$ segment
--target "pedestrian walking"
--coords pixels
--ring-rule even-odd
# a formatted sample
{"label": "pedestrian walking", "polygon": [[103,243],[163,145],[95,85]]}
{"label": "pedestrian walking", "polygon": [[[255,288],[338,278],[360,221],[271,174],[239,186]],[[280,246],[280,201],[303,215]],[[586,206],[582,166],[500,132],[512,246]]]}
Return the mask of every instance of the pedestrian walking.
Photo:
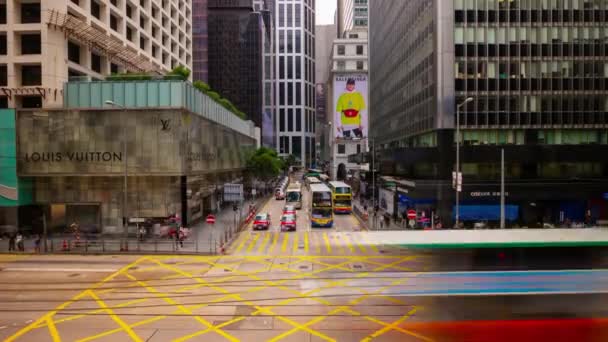
{"label": "pedestrian walking", "polygon": [[383,229],[384,223],[384,216],[382,215],[380,215],[379,220],[380,225],[380,229]]}
{"label": "pedestrian walking", "polygon": [[23,235],[22,235],[19,233],[18,233],[16,238],[16,242],[18,250],[19,251],[23,252],[25,250],[24,247],[24,242]]}
{"label": "pedestrian walking", "polygon": [[186,236],[186,230],[183,226],[181,227],[180,228],[178,234],[178,240],[181,248],[183,248],[183,242]]}
{"label": "pedestrian walking", "polygon": [[16,236],[14,233],[10,235],[9,240],[9,252],[11,251],[15,251],[16,249]]}
{"label": "pedestrian walking", "polygon": [[40,234],[37,234],[35,240],[35,253],[40,253],[41,251],[40,246],[41,242],[41,238]]}

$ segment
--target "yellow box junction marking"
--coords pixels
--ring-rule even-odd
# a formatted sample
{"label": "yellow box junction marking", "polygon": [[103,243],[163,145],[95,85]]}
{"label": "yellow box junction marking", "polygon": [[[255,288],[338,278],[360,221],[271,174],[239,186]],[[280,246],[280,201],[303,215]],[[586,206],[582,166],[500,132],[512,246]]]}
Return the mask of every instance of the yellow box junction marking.
{"label": "yellow box junction marking", "polygon": [[[341,312],[364,318],[381,326],[379,330],[371,333],[366,337],[366,341],[373,339],[393,330],[426,341],[433,340],[402,328],[401,324],[421,308],[416,307],[398,320],[391,323],[355,311],[353,307],[371,296],[385,298],[402,305],[407,304],[397,298],[382,295],[387,289],[407,282],[409,278],[386,278],[394,281],[380,289],[372,291],[350,285],[353,280],[366,278],[374,272],[380,272],[387,269],[412,271],[400,264],[419,258],[416,256],[291,256],[275,257],[274,261],[289,257],[291,262],[282,265],[268,260],[267,256],[252,257],[144,257],[118,271],[64,303],[10,337],[7,341],[14,341],[34,329],[46,326],[53,341],[61,341],[56,325],[63,322],[72,321],[86,315],[77,315],[54,321],[53,316],[62,309],[69,313],[68,305],[86,298],[93,298],[100,308],[87,313],[105,313],[117,323],[118,327],[80,340],[86,342],[124,331],[135,341],[142,340],[132,329],[167,318],[163,314],[130,324],[125,323],[115,309],[129,307],[150,299],[158,298],[176,308],[175,313],[185,315],[199,322],[204,329],[181,337],[175,341],[185,341],[213,331],[229,341],[239,341],[234,337],[221,329],[246,318],[239,316],[216,326],[204,319],[204,315],[193,315],[194,310],[228,300],[235,300],[258,310],[250,316],[269,315],[291,326],[291,330],[280,333],[270,341],[278,341],[299,331],[303,331],[327,341],[334,341],[331,337],[310,328],[315,324]],[[98,293],[112,294],[112,289],[99,290],[104,285],[120,275],[132,280],[120,289],[136,285],[144,289],[152,296],[115,305],[110,307],[99,297]],[[271,309],[290,304],[299,299],[309,299],[332,308],[327,314],[320,315],[303,324],[296,322],[289,318],[274,313]],[[132,275],[144,269],[130,270],[134,266],[144,262],[174,274],[157,280],[183,278],[196,283],[168,292],[159,290],[149,283],[155,280],[141,280]],[[202,287],[214,290],[221,298],[214,299],[203,304],[184,305],[171,298],[173,294]],[[335,307],[328,299],[314,296],[319,292],[346,285],[362,293],[345,305]],[[242,296],[273,287],[289,293],[291,297],[269,306],[263,306],[252,300],[247,300]],[[294,276],[279,280],[269,280],[259,276],[268,271],[269,267],[263,267],[252,272],[239,271],[238,266],[242,261],[253,262],[283,270]],[[201,263],[206,271],[215,268],[223,268],[230,271],[232,275],[225,277],[214,277],[207,280],[178,267],[188,265],[197,265]],[[305,278],[318,279],[326,282],[318,288],[305,292],[301,292],[289,286],[284,286],[287,282]],[[246,277],[261,285],[236,294],[222,287],[232,284],[222,284],[232,278],[238,278],[238,283],[248,282],[241,277]],[[323,279],[320,273],[338,269],[354,276],[331,281]],[[358,262],[377,266],[367,272],[358,272],[346,266],[354,262]],[[315,271],[305,271],[290,266],[302,262],[309,262],[322,268],[315,267]],[[109,298],[105,301],[115,302],[118,300]],[[164,263],[171,260],[172,264]],[[157,285],[166,287],[171,285]]]}

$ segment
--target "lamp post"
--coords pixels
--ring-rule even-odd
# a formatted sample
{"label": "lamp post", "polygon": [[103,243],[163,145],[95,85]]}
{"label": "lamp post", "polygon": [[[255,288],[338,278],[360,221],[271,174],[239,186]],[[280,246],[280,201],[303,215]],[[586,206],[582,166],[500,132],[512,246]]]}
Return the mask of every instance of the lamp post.
{"label": "lamp post", "polygon": [[128,239],[128,212],[127,193],[128,183],[127,177],[128,173],[127,150],[127,140],[126,123],[124,120],[126,120],[126,108],[122,105],[118,104],[111,100],[106,100],[105,104],[110,106],[115,107],[122,109],[123,116],[125,116],[123,119],[123,145],[124,163],[123,186],[123,227],[125,239]]}
{"label": "lamp post", "polygon": [[457,105],[456,116],[456,160],[455,183],[456,209],[455,217],[456,223],[456,227],[459,227],[460,219],[460,207],[459,202],[460,192],[462,189],[461,179],[460,158],[460,108],[471,102],[474,100],[472,97],[468,97],[461,103]]}

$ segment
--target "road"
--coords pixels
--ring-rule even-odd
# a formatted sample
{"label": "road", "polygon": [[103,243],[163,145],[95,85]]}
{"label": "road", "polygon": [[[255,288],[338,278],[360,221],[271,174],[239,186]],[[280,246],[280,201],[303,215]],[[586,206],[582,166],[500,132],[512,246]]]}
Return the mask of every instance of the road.
{"label": "road", "polygon": [[86,256],[14,256],[0,259],[0,281],[3,290],[0,294],[0,339],[10,341],[257,341],[510,341],[536,335],[539,341],[605,341],[608,336],[607,308],[608,271],[512,272],[433,272],[433,257],[411,253],[409,255],[335,256],[288,255],[282,256]]}
{"label": "road", "polygon": [[309,216],[311,193],[303,187],[303,202],[302,209],[297,211],[297,232],[280,232],[280,220],[285,204],[284,200],[271,199],[264,207],[259,209],[258,212],[271,214],[272,226],[268,231],[253,231],[251,223],[234,241],[229,250],[230,254],[237,255],[347,255],[357,254],[361,255],[380,254],[380,249],[367,242],[365,234],[353,234],[361,230],[360,222],[352,214],[348,215],[342,214],[334,216],[334,224],[332,228],[312,228]]}
{"label": "road", "polygon": [[[337,216],[333,229],[311,229],[305,212],[298,215],[298,232],[282,234],[274,224],[270,232],[243,232],[234,242],[226,256],[149,255],[137,256],[88,256],[66,255],[52,256],[0,255],[0,341],[206,341],[274,341],[444,341],[448,342],[567,341],[608,341],[608,293],[608,270],[513,271],[470,272],[463,263],[446,262],[441,250],[427,251],[378,245],[370,242],[369,233],[357,230],[357,223],[352,216]],[[272,200],[262,210],[270,213],[276,225],[284,202]]]}

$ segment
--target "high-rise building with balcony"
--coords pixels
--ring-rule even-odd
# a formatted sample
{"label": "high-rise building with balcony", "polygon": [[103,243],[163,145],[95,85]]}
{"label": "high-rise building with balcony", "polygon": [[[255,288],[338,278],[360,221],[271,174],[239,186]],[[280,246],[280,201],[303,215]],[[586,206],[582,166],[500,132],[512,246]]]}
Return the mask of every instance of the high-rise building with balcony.
{"label": "high-rise building with balcony", "polygon": [[63,101],[63,85],[70,77],[85,76],[96,80],[112,73],[125,72],[142,72],[163,73],[180,64],[192,69],[192,14],[190,1],[150,0],[8,0],[0,2],[0,107],[16,107],[35,108],[61,105]]}
{"label": "high-rise building with balcony", "polygon": [[608,55],[608,2],[585,0],[561,1],[514,1],[416,0],[400,2],[377,0],[370,3],[370,88],[371,136],[374,140],[382,174],[398,176],[417,181],[415,192],[397,194],[403,206],[438,212],[445,222],[454,222],[455,193],[452,187],[452,172],[455,168],[456,127],[459,121],[463,180],[460,218],[466,222],[497,220],[501,170],[500,155],[503,148],[506,156],[507,220],[513,225],[526,226],[575,221],[608,219],[607,193],[608,179]]}

